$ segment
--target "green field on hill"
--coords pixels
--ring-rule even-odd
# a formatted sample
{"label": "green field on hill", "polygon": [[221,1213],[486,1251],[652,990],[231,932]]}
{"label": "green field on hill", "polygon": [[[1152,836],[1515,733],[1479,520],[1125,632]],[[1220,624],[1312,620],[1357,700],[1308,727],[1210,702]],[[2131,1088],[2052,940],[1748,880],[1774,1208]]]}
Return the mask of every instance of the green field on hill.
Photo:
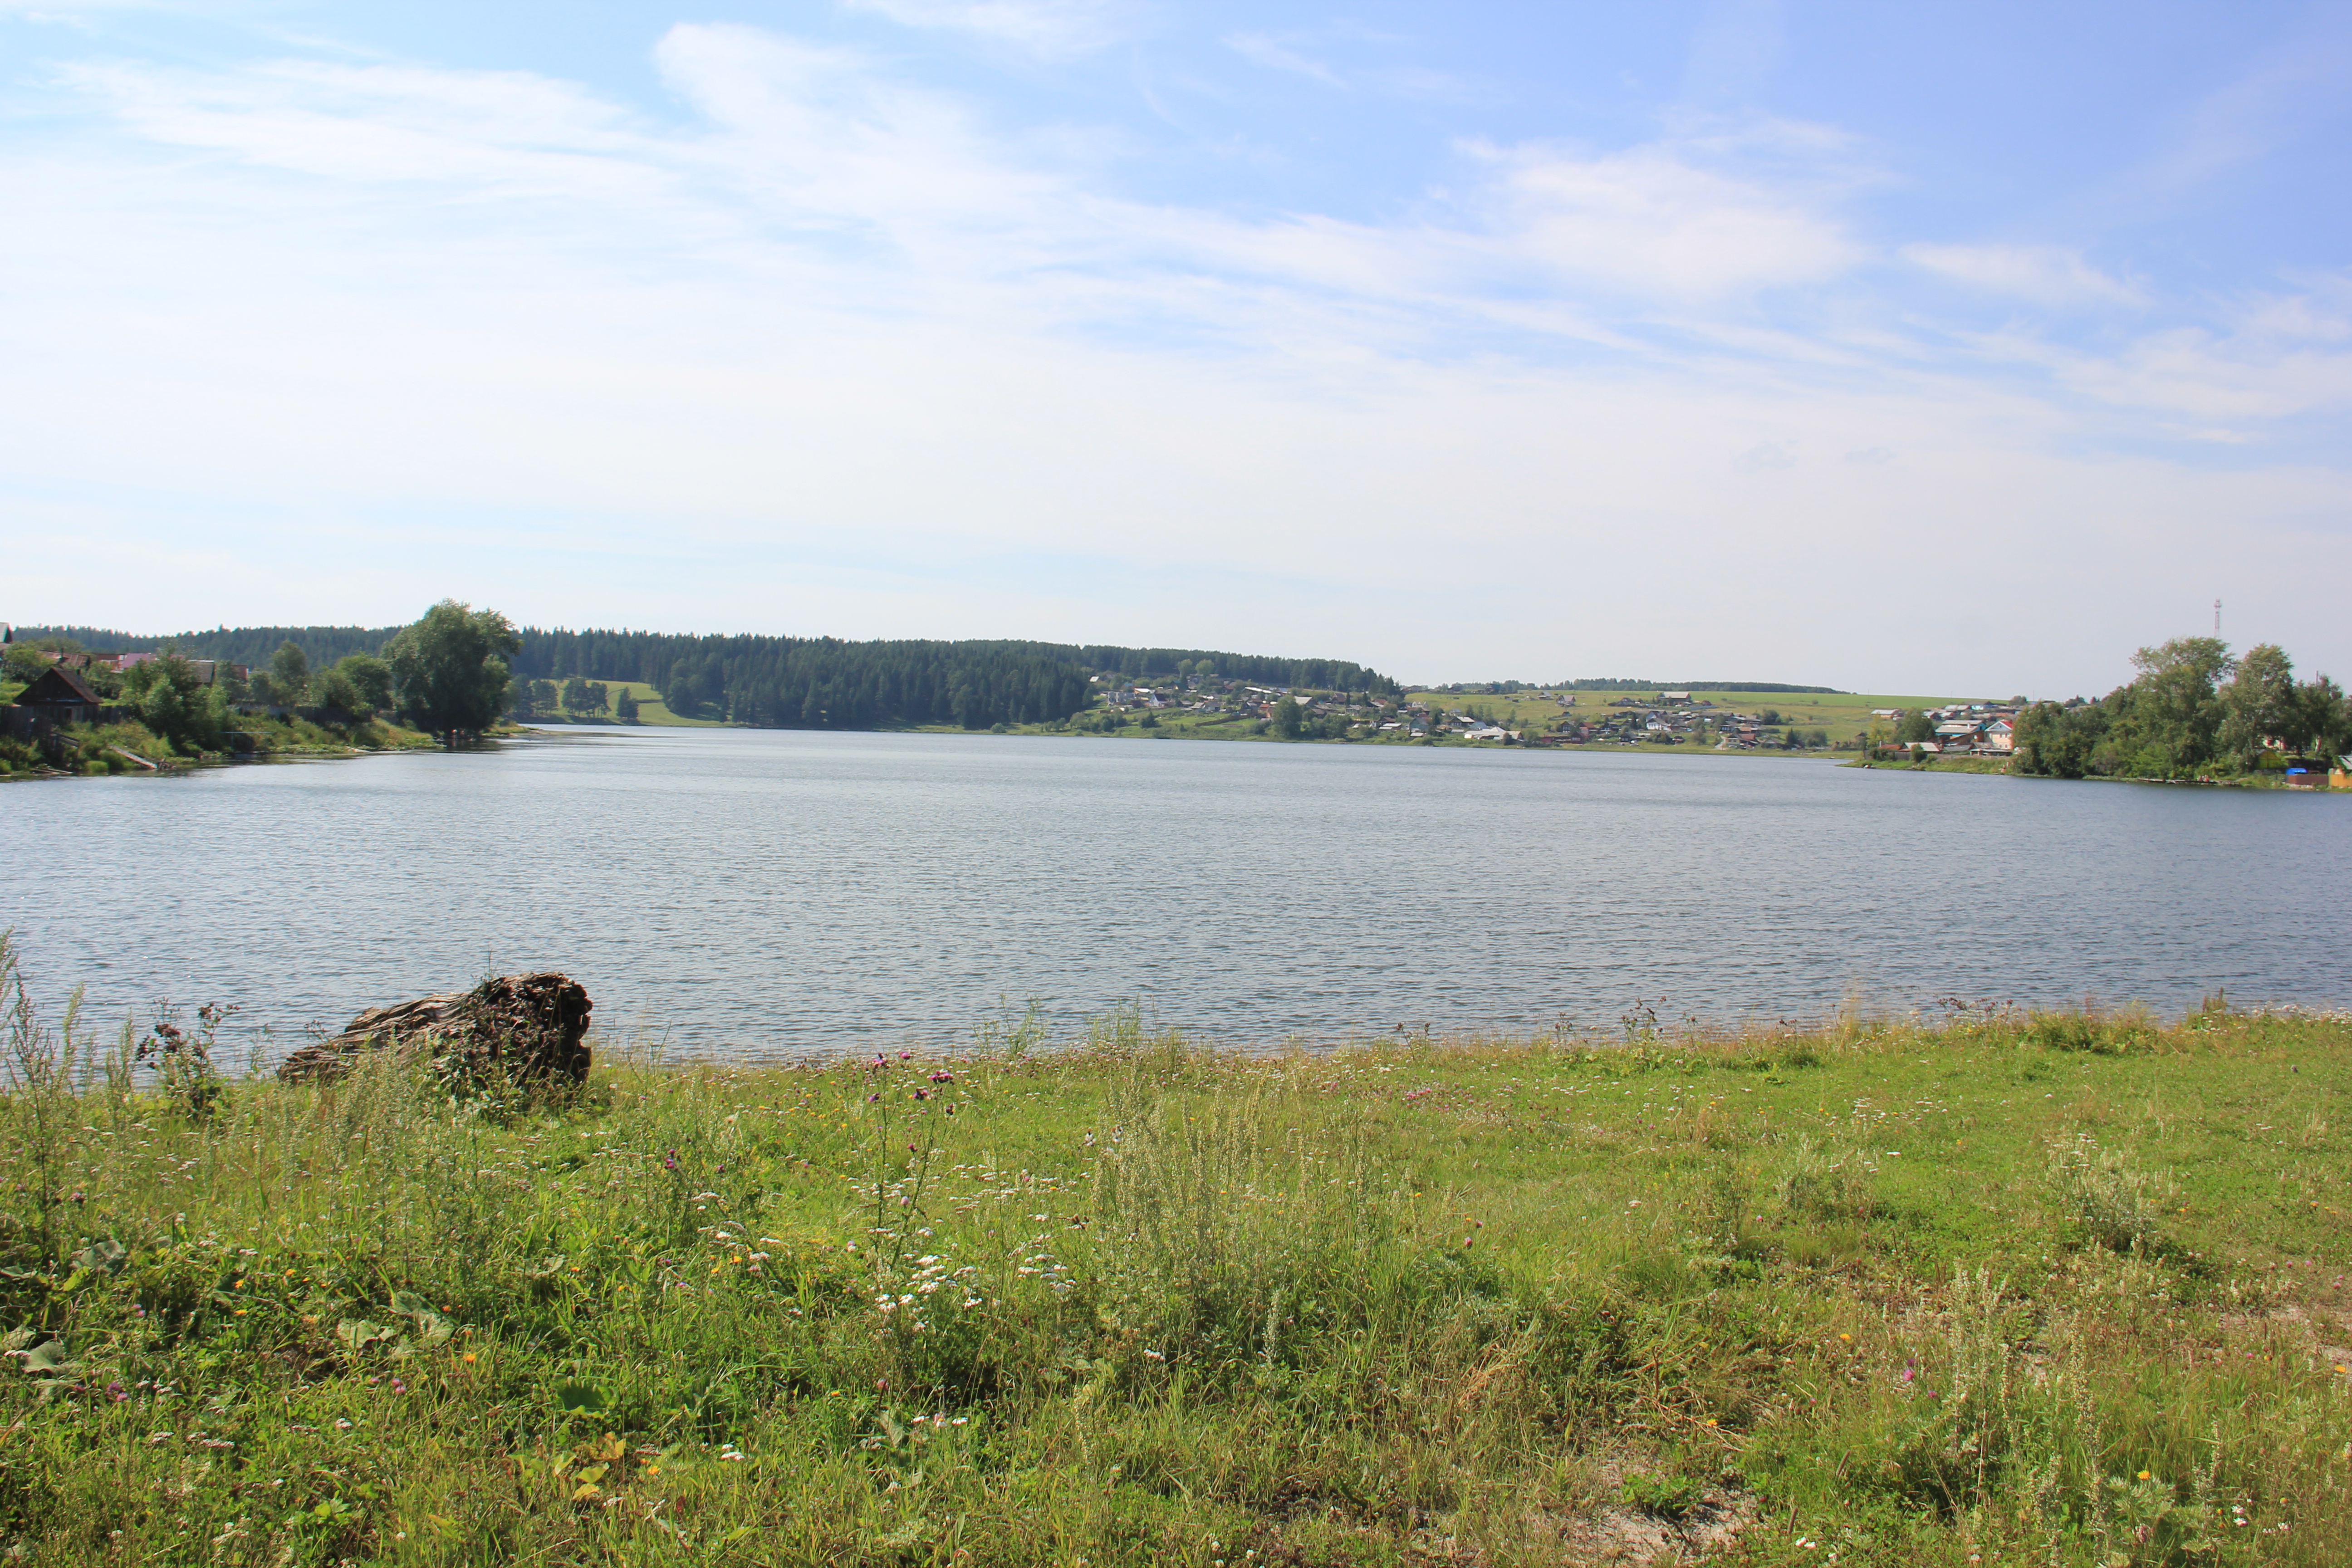
{"label": "green field on hill", "polygon": [[2344,1020],[2205,1010],[2184,1019],[1978,1012],[1712,1036],[1630,1016],[1615,1039],[1425,1040],[1249,1057],[1112,1019],[1057,1048],[1016,1030],[949,1058],[887,1054],[822,1068],[649,1068],[615,1048],[576,1097],[540,1101],[378,1061],[335,1086],[208,1080],[175,1054],[176,1088],[155,1086],[121,1042],[68,1037],[28,1005],[15,1012],[0,1207],[0,1308],[10,1330],[0,1458],[0,1550],[34,1563],[608,1563],[1507,1564],[1721,1558],[1755,1564],[2331,1564],[2352,1525],[2347,1137],[2352,1031]]}
{"label": "green field on hill", "polygon": [[[1693,689],[1691,698],[1709,701],[1718,710],[1757,716],[1769,710],[1779,713],[1783,723],[1826,731],[1832,743],[1851,741],[1869,731],[1874,709],[1923,710],[1987,698],[1930,697],[1879,694],[1756,692]],[[1559,698],[1575,698],[1573,708],[1538,693],[1493,694],[1415,690],[1411,699],[1454,710],[1489,713],[1506,728],[1549,731],[1568,713],[1589,722],[1597,717],[1625,712],[1611,704],[1629,698],[1644,706],[1657,706],[1658,692],[1574,691],[1560,689]]]}
{"label": "green field on hill", "polygon": [[[646,682],[610,680],[604,682],[610,706],[602,713],[583,715],[579,721],[592,724],[618,722],[613,710],[625,691],[634,693],[640,706],[636,722],[646,725],[669,727],[726,727],[724,721],[682,717],[671,712],[655,687]],[[520,722],[530,724],[560,725],[572,721],[562,715],[542,713]],[[562,682],[553,682],[560,689]]]}

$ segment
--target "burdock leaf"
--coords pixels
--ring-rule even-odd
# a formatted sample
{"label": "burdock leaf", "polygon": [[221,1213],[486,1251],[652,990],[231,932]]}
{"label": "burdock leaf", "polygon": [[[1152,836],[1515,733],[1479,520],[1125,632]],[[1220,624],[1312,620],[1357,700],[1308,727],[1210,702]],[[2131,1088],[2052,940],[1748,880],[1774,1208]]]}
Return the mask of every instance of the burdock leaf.
{"label": "burdock leaf", "polygon": [[563,1384],[556,1390],[559,1405],[565,1412],[596,1411],[604,1408],[604,1401],[600,1392],[587,1385]]}
{"label": "burdock leaf", "polygon": [[79,1370],[79,1363],[70,1359],[64,1340],[53,1338],[22,1353],[22,1366],[27,1373],[49,1374],[70,1373]]}
{"label": "burdock leaf", "polygon": [[372,1344],[393,1339],[397,1332],[394,1329],[366,1320],[342,1320],[336,1330],[336,1337],[355,1352]]}

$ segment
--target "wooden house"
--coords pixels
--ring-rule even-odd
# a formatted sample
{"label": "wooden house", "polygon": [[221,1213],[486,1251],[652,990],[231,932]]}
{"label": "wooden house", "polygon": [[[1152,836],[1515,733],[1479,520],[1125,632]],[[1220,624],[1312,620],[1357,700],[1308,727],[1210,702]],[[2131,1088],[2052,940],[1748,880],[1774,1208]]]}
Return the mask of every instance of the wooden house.
{"label": "wooden house", "polygon": [[16,707],[31,710],[39,717],[58,723],[89,723],[97,721],[103,700],[76,671],[54,665],[40,675],[16,698]]}

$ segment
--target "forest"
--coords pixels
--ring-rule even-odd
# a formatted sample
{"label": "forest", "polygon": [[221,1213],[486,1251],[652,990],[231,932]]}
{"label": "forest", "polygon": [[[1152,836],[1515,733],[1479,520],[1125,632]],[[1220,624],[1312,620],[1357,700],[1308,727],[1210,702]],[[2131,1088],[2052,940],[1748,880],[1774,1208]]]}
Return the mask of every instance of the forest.
{"label": "forest", "polygon": [[[703,636],[623,630],[520,627],[508,664],[517,681],[635,681],[654,686],[675,714],[766,727],[859,729],[949,723],[974,729],[1060,720],[1087,708],[1094,674],[1132,679],[1177,674],[1178,667],[1269,685],[1394,692],[1396,682],[1354,662],[1195,649],[1061,644],[1018,640],[848,640],[745,635]],[[91,627],[19,627],[20,638],[65,637],[84,647],[142,652],[172,646],[184,655],[262,667],[288,642],[296,646],[313,668],[331,667],[352,655],[375,655],[402,627],[315,626],[227,627],[163,637],[140,637]]]}

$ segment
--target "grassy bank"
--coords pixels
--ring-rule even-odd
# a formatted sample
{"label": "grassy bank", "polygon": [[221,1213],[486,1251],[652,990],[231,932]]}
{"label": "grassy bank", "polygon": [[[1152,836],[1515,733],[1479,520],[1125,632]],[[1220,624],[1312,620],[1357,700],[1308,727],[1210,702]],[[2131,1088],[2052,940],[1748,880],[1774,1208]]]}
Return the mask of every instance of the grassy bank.
{"label": "grassy bank", "polygon": [[14,1334],[0,1455],[0,1544],[39,1563],[1510,1563],[1714,1554],[1754,1563],[2327,1563],[2352,1525],[2343,1218],[2352,1026],[2213,1009],[2185,1020],[1986,1016],[1677,1039],[1632,1021],[1626,1044],[1422,1041],[1267,1059],[1205,1049],[1118,1020],[1052,1053],[1001,1037],[962,1058],[765,1070],[602,1068],[570,1106],[455,1105],[387,1068],[328,1089],[231,1083],[202,1117],[156,1094],[121,1041],[76,1044],[17,1013],[0,1300]]}
{"label": "grassy bank", "polygon": [[[340,724],[320,724],[294,716],[238,715],[235,721],[239,749],[179,751],[135,720],[63,728],[55,755],[26,742],[0,738],[0,778],[166,773],[236,761],[353,755],[371,752],[432,749],[436,739],[386,718],[368,718]],[[228,737],[215,737],[212,743],[225,746]]]}

